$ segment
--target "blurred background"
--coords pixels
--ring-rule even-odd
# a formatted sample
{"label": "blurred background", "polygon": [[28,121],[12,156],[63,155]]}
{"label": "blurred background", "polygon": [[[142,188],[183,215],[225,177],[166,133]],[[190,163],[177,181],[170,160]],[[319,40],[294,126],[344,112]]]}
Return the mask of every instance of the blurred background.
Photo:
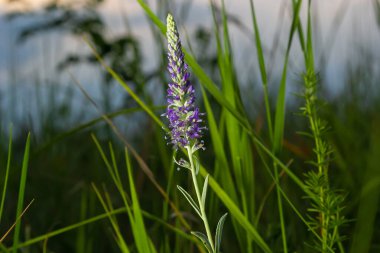
{"label": "blurred background", "polygon": [[[0,179],[5,168],[10,125],[13,125],[14,162],[11,167],[19,168],[27,132],[32,135],[31,156],[26,195],[27,200],[35,198],[35,202],[25,218],[23,238],[32,238],[99,213],[100,207],[92,191],[91,182],[109,184],[103,164],[89,134],[94,133],[105,143],[110,140],[117,148],[123,145],[105,123],[98,119],[101,115],[76,85],[78,81],[103,113],[112,113],[114,122],[150,166],[162,185],[166,186],[166,176],[161,174],[160,151],[151,142],[165,136],[147,116],[138,110],[136,103],[118,83],[102,68],[89,47],[89,42],[110,67],[122,77],[145,102],[157,108],[157,115],[162,114],[168,78],[166,68],[166,40],[147,17],[135,0],[77,0],[73,1],[23,0],[0,0]],[[320,111],[331,127],[329,138],[336,152],[333,163],[332,181],[347,192],[353,204],[349,204],[346,215],[355,221],[347,225],[348,237],[359,231],[356,221],[373,225],[373,230],[368,236],[368,252],[380,252],[380,243],[372,238],[380,238],[379,199],[380,167],[369,167],[369,161],[380,164],[379,155],[374,149],[380,138],[377,130],[380,126],[380,0],[319,0],[312,3],[315,61],[320,80],[320,97],[326,104]],[[255,127],[259,130],[265,117],[263,94],[257,58],[249,4],[246,0],[227,0],[226,5],[235,65],[246,111]],[[164,22],[168,12],[173,13],[178,23],[183,43],[210,77],[218,84],[220,77],[217,71],[217,55],[210,4],[208,0],[148,0],[148,4]],[[255,0],[255,5],[268,72],[268,85],[272,104],[278,89],[292,16],[292,0]],[[305,120],[296,115],[301,102],[297,95],[301,88],[304,69],[303,54],[296,38],[291,49],[288,73],[286,137],[288,152],[302,161],[311,154],[310,144],[295,133],[306,126]],[[93,223],[84,229],[49,239],[50,252],[117,252],[112,240],[101,240],[107,223]],[[0,225],[0,235],[13,223],[16,204],[19,169],[12,169],[4,217]],[[152,203],[150,199],[159,196],[142,172],[136,169],[136,183],[142,205],[149,210],[160,209],[160,202]],[[369,180],[372,199],[363,208],[369,211],[360,213],[360,193]],[[305,3],[300,14],[302,22],[306,25],[307,11]],[[221,23],[220,2],[216,0],[217,22]],[[80,233],[91,233],[85,243],[81,243]],[[348,238],[345,242],[347,250],[353,242]],[[37,246],[30,252],[40,252],[41,246]],[[170,150],[166,145],[159,148]]]}

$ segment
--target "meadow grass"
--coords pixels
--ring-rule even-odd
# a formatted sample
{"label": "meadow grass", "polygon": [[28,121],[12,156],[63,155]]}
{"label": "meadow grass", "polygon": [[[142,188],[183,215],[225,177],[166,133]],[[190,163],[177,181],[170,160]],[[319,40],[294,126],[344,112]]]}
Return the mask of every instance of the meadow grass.
{"label": "meadow grass", "polygon": [[[216,54],[217,76],[211,76],[197,60],[188,41],[189,49],[184,48],[185,60],[200,90],[197,102],[206,113],[205,117],[208,131],[205,137],[206,150],[193,161],[192,152],[185,148],[174,150],[165,143],[164,135],[170,133],[165,121],[158,117],[165,105],[154,105],[150,100],[135,91],[133,83],[127,82],[114,69],[110,67],[89,38],[83,39],[101,66],[125,91],[137,106],[110,113],[103,111],[74,77],[73,81],[100,116],[66,131],[60,132],[33,149],[31,135],[27,136],[22,162],[12,167],[12,127],[9,135],[0,208],[0,228],[4,236],[0,242],[0,252],[164,252],[207,252],[202,242],[192,235],[190,231],[201,231],[203,220],[212,253],[220,247],[222,252],[351,252],[355,253],[374,252],[380,248],[373,239],[380,234],[377,225],[379,189],[378,154],[380,149],[379,120],[374,120],[368,131],[368,137],[355,136],[355,124],[360,121],[361,112],[347,117],[360,117],[352,119],[352,130],[345,130],[329,105],[321,106],[320,87],[313,43],[312,1],[293,0],[291,19],[276,96],[269,92],[268,61],[264,52],[254,2],[249,0],[253,34],[252,42],[256,49],[257,64],[265,111],[256,120],[250,117],[238,76],[231,39],[228,14],[223,0],[217,3],[210,0],[210,15],[212,15]],[[298,36],[304,61],[304,72],[299,74],[302,85],[299,92],[300,124],[288,124],[289,111],[287,107],[288,71],[291,50]],[[49,166],[63,163],[54,173],[73,180],[68,183],[57,180],[51,191],[46,193],[50,198],[62,197],[62,203],[55,207],[57,201],[42,203],[38,201],[39,184],[46,188],[51,174],[44,169],[39,183],[31,171],[38,170],[37,166]],[[127,136],[113,120],[121,115],[131,120],[131,114],[142,112],[147,122],[138,137]],[[166,25],[144,0],[137,0],[152,24],[151,28],[159,41],[166,33]],[[178,171],[173,157],[188,157],[191,164],[191,175]],[[219,218],[228,211],[222,238],[219,233],[213,238]],[[308,147],[290,141],[288,131],[299,134]],[[365,165],[365,173],[358,179],[358,172],[349,169],[351,161],[357,161],[355,168]],[[303,5],[307,5],[306,25],[301,22],[300,14]],[[201,212],[200,223],[186,199]],[[106,123],[106,129],[114,134],[104,135],[104,130],[96,127],[102,122]],[[196,185],[195,193],[189,187],[177,189],[176,185]],[[358,151],[368,143],[369,152],[361,155]],[[74,156],[70,149],[77,144],[80,155]],[[76,169],[87,168],[75,177],[66,174],[77,173],[70,166]],[[17,200],[14,207],[7,199],[8,194]],[[198,187],[204,183],[207,194],[198,192]],[[196,176],[194,164],[199,164],[199,175]],[[359,153],[350,153],[350,145],[355,149]],[[18,192],[14,191],[15,179],[18,185]],[[261,128],[257,120],[266,121]],[[20,173],[11,171],[21,167]],[[197,196],[198,204],[190,196]],[[33,205],[25,205],[34,198]],[[50,216],[47,210],[57,212]],[[214,247],[213,240],[221,242]],[[354,140],[360,140],[365,144],[361,145]],[[27,219],[32,225],[24,225]],[[28,220],[37,217],[36,221]]]}

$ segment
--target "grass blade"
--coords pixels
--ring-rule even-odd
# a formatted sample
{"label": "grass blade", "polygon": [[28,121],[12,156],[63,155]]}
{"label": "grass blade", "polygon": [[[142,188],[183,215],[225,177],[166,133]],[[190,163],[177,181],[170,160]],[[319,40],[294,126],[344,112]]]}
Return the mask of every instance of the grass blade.
{"label": "grass blade", "polygon": [[134,217],[135,227],[136,231],[133,232],[137,234],[134,235],[138,237],[138,238],[134,237],[136,241],[137,239],[141,242],[138,246],[141,253],[148,253],[150,252],[155,253],[156,251],[147,233],[144,223],[138,199],[137,194],[135,187],[134,182],[130,160],[127,149],[125,149],[126,165],[128,176],[128,177],[130,188],[132,203],[132,208]]}
{"label": "grass blade", "polygon": [[[27,140],[25,146],[25,150],[24,154],[22,167],[21,172],[20,185],[19,187],[18,198],[16,215],[16,219],[20,216],[24,208],[23,206],[24,204],[25,190],[27,175],[29,158],[30,146],[30,132],[27,137]],[[15,248],[18,246],[20,238],[21,222],[20,220],[16,225],[14,234],[13,239],[13,248]],[[16,253],[16,249],[14,249],[12,253]]]}
{"label": "grass blade", "polygon": [[275,154],[280,150],[282,144],[284,128],[285,116],[286,81],[287,77],[287,71],[289,55],[293,37],[298,24],[299,18],[299,14],[302,2],[302,0],[298,0],[295,6],[292,23],[291,27],[288,41],[287,48],[285,55],[283,68],[281,80],[276,106],[275,122],[274,129],[274,137],[273,150]]}
{"label": "grass blade", "polygon": [[[125,241],[120,231],[120,228],[118,224],[116,219],[112,213],[114,210],[106,201],[95,184],[92,184],[94,190],[102,206],[106,212],[108,218],[111,223],[113,229],[115,233],[115,239],[122,253],[128,253],[130,252],[126,242]],[[133,229],[133,224],[131,221],[132,227],[132,231]]]}
{"label": "grass blade", "polygon": [[258,58],[263,89],[264,94],[264,98],[268,128],[270,140],[272,143],[273,139],[273,132],[272,119],[270,106],[269,99],[268,85],[267,74],[264,57],[261,39],[260,37],[260,33],[257,22],[255,10],[253,0],[250,0],[250,4],[252,20],[254,29],[255,39]]}
{"label": "grass blade", "polygon": [[6,195],[8,181],[10,166],[11,162],[12,146],[12,135],[13,137],[12,131],[12,127],[11,125],[9,132],[9,136],[8,153],[7,162],[5,175],[4,180],[4,184],[3,188],[1,201],[0,208],[0,224],[1,222],[3,211]]}

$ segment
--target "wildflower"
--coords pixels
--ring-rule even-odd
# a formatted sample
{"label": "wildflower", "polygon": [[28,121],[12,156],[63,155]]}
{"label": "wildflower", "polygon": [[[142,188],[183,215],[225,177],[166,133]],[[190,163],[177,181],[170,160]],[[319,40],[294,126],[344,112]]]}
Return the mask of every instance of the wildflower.
{"label": "wildflower", "polygon": [[[196,176],[199,171],[200,165],[199,161],[194,152],[202,147],[203,150],[202,131],[206,128],[200,126],[202,119],[200,118],[203,114],[199,112],[199,108],[195,104],[195,90],[189,80],[190,75],[187,71],[188,66],[184,61],[184,56],[176,24],[172,16],[168,13],[167,22],[168,56],[168,70],[172,80],[167,90],[167,100],[168,106],[166,112],[162,115],[169,119],[170,139],[169,143],[173,144],[175,148],[181,147],[186,149],[189,161],[182,158],[178,161],[173,157],[175,163],[181,167],[188,169],[191,173],[196,194],[197,203],[187,191],[177,184],[177,187],[200,217],[204,224],[207,236],[200,232],[192,231],[191,233],[201,240],[209,253],[219,253],[220,245],[220,239],[214,242],[205,210],[205,203],[209,176],[207,175],[205,179],[203,189],[201,195]],[[220,238],[222,231],[223,224],[227,214],[224,214],[218,223],[215,238]]]}
{"label": "wildflower", "polygon": [[188,67],[184,60],[181,43],[175,21],[170,13],[167,18],[168,59],[168,70],[170,74],[172,82],[168,84],[167,95],[167,100],[168,106],[166,111],[163,115],[169,120],[170,138],[171,139],[169,143],[173,144],[175,148],[182,147],[193,147],[196,149],[203,147],[203,141],[201,141],[203,127],[199,126],[203,119],[199,118],[204,114],[199,112],[199,108],[195,104],[195,91],[189,79],[191,75],[187,71]]}

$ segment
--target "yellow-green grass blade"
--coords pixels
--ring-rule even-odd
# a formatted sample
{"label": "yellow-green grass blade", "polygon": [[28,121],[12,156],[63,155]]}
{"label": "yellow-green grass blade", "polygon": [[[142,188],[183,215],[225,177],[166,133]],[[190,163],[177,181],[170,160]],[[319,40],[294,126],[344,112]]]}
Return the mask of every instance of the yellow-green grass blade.
{"label": "yellow-green grass blade", "polygon": [[[22,166],[21,173],[19,190],[18,195],[17,207],[16,214],[16,220],[18,216],[19,217],[23,210],[24,206],[24,201],[26,184],[28,167],[29,160],[30,144],[30,133],[29,133],[26,140],[25,149]],[[18,246],[20,238],[21,224],[21,220],[16,224],[13,239],[13,246],[14,248]],[[13,252],[16,253],[16,249],[14,249]]]}
{"label": "yellow-green grass blade", "polygon": [[[113,147],[111,143],[112,142],[108,142],[108,144],[110,152],[111,159],[113,167],[113,172],[115,176],[116,182],[118,182],[122,187],[122,181],[117,164],[116,157]],[[123,191],[119,194],[123,195],[126,195],[124,191]],[[120,188],[123,189],[123,187]]]}
{"label": "yellow-green grass blade", "polygon": [[254,6],[253,0],[250,0],[250,4],[252,20],[254,31],[257,55],[258,60],[259,64],[262,84],[263,87],[264,99],[268,129],[270,140],[272,143],[273,139],[273,131],[271,110],[269,100],[268,83],[266,66],[265,65],[265,61],[259,28],[257,22],[256,14]]}
{"label": "yellow-green grass blade", "polygon": [[307,31],[307,47],[306,45],[307,50],[305,58],[306,60],[306,65],[307,71],[312,71],[312,73],[315,73],[314,62],[313,44],[312,37],[312,31],[311,12],[311,1],[309,0],[308,9]]}
{"label": "yellow-green grass blade", "polygon": [[299,14],[302,2],[302,0],[298,0],[294,9],[293,18],[286,50],[281,80],[276,104],[275,122],[274,129],[274,137],[273,150],[275,154],[281,149],[283,137],[285,117],[286,87],[287,71],[289,55],[293,37],[299,21]]}
{"label": "yellow-green grass blade", "polygon": [[[297,29],[299,40],[300,46],[303,53],[304,53],[304,58],[306,64],[307,62],[307,46],[305,44],[304,34],[303,32],[302,23],[300,22],[299,21],[297,25]],[[293,12],[297,12],[296,11],[298,0],[292,0]],[[309,5],[310,7],[310,4]]]}
{"label": "yellow-green grass blade", "polygon": [[[239,148],[240,153],[239,159],[242,165],[241,178],[242,190],[241,195],[242,203],[242,207],[245,215],[252,225],[253,222],[253,217],[256,215],[254,207],[255,203],[255,196],[254,169],[255,169],[253,161],[253,153],[251,147],[250,139],[244,130],[241,135],[240,143]],[[253,252],[252,243],[252,239],[250,235],[246,235],[247,243],[247,252]]]}
{"label": "yellow-green grass blade", "polygon": [[212,143],[215,154],[216,159],[220,164],[219,168],[215,168],[214,174],[219,174],[220,172],[220,177],[219,177],[222,182],[224,186],[228,191],[229,196],[235,201],[237,201],[237,197],[236,188],[233,182],[227,158],[224,148],[223,141],[218,129],[218,128],[212,109],[206,94],[203,88],[200,90],[202,91],[203,99],[206,111],[207,121]]}
{"label": "yellow-green grass blade", "polygon": [[99,153],[100,153],[102,159],[105,164],[108,171],[113,181],[117,187],[119,186],[117,178],[115,174],[112,166],[110,161],[108,159],[105,153],[98,140],[94,134],[91,135],[91,136],[97,148]]}
{"label": "yellow-green grass blade", "polygon": [[134,216],[134,220],[137,232],[138,239],[141,240],[140,251],[141,253],[156,252],[156,250],[148,235],[145,227],[137,194],[134,183],[134,181],[132,173],[132,167],[130,161],[130,160],[127,148],[125,150],[126,166],[127,170],[131,196],[132,200],[132,208]]}
{"label": "yellow-green grass blade", "polygon": [[253,216],[255,216],[255,185],[256,187],[255,180],[255,170],[254,157],[252,147],[251,138],[243,131],[241,139],[241,147],[242,167],[244,168],[243,173],[243,179],[244,187],[246,190],[246,194],[249,199],[247,203],[247,216],[250,221],[253,222]]}
{"label": "yellow-green grass blade", "polygon": [[11,125],[9,132],[9,140],[8,147],[7,162],[5,174],[4,179],[4,184],[3,188],[1,201],[0,208],[0,225],[1,223],[1,222],[3,211],[6,195],[9,174],[11,162],[12,146],[12,139],[13,133],[12,135],[13,130]]}
{"label": "yellow-green grass blade", "polygon": [[[102,206],[105,211],[114,231],[116,238],[115,238],[118,245],[122,253],[128,253],[130,252],[126,242],[125,241],[120,231],[120,228],[118,224],[115,216],[110,213],[114,210],[112,207],[113,206],[108,203],[106,203],[106,201],[95,184],[92,184],[94,190]],[[133,224],[131,220],[132,229],[133,231]]]}
{"label": "yellow-green grass blade", "polygon": [[[80,227],[79,227],[77,232],[75,248],[76,248],[76,252],[80,253],[81,252],[86,252],[86,227],[84,226]],[[80,209],[79,214],[80,212],[80,220],[84,220],[86,217],[88,210],[88,201],[87,191],[85,190],[83,190],[81,194]]]}

